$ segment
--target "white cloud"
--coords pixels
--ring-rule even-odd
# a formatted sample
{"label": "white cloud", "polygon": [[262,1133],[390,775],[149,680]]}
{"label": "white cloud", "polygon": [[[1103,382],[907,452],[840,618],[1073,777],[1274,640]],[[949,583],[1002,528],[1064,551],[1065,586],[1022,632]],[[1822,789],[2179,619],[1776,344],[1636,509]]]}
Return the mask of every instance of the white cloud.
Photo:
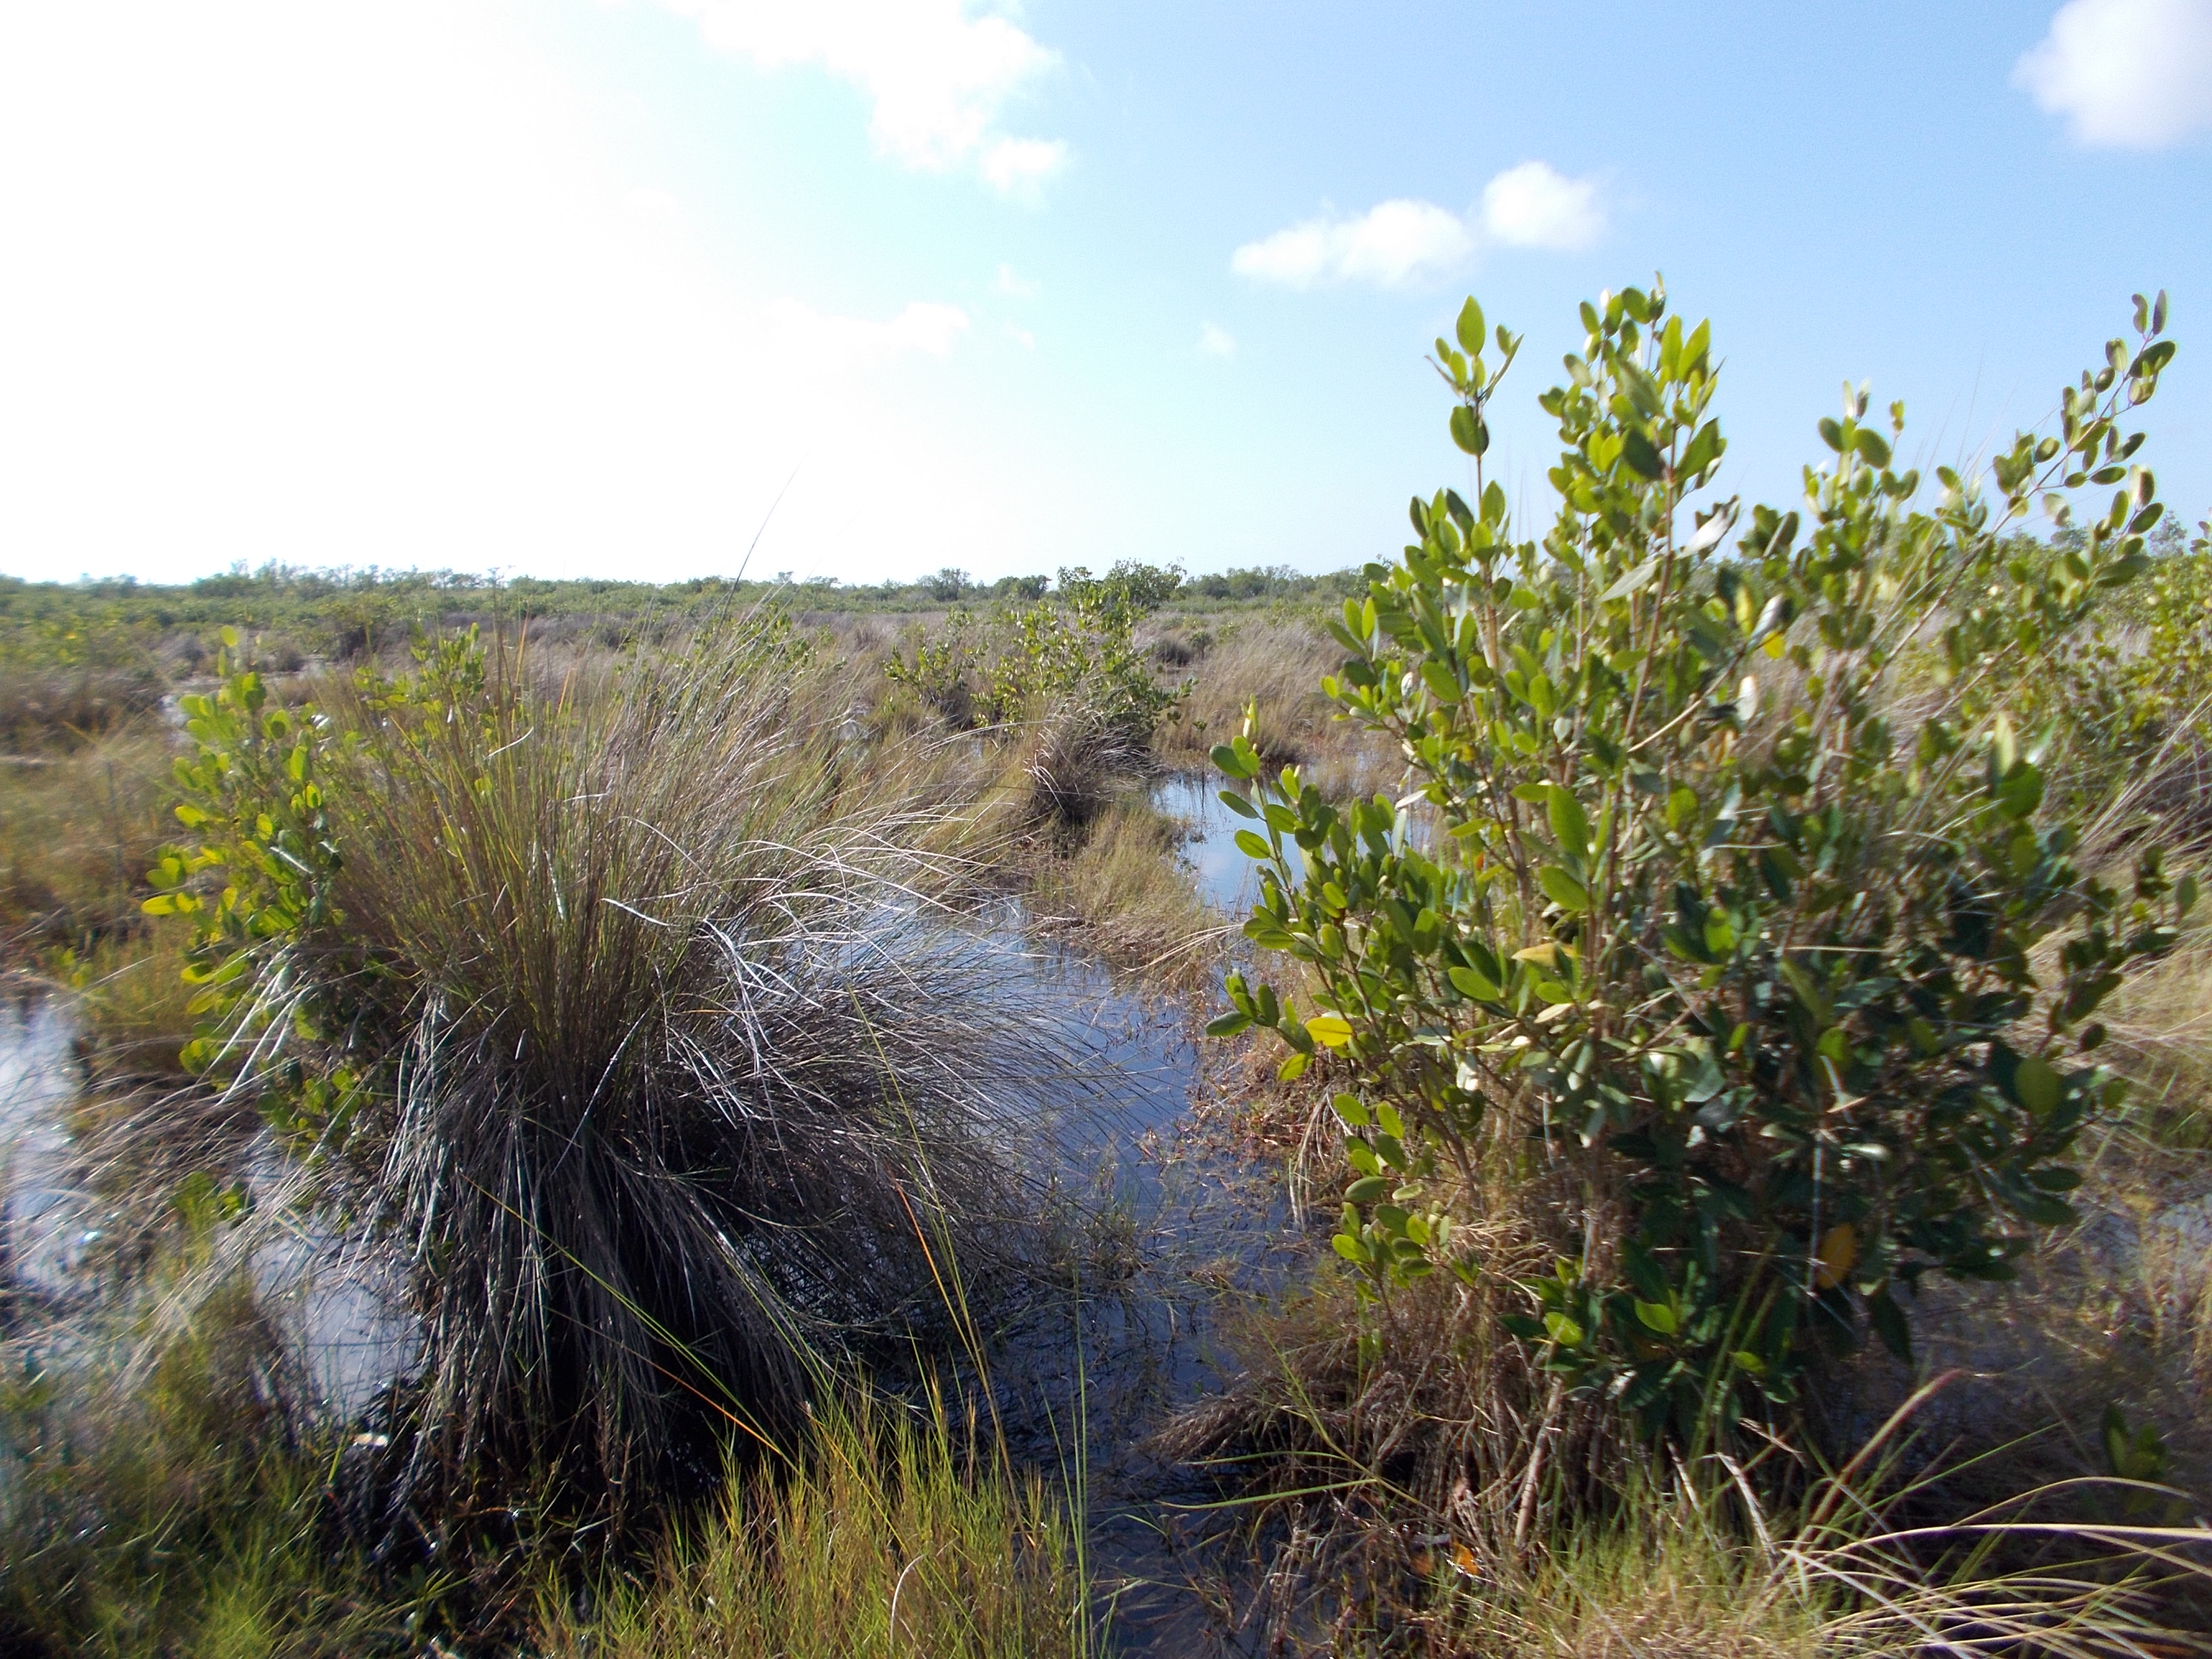
{"label": "white cloud", "polygon": [[1432,203],[1411,199],[1389,200],[1358,216],[1318,216],[1238,247],[1231,258],[1232,270],[1255,279],[1301,289],[1346,282],[1363,282],[1386,288],[1409,286],[1463,266],[1485,244],[1571,251],[1589,247],[1601,236],[1607,226],[1595,178],[1568,179],[1541,161],[1529,161],[1500,173],[1485,185],[1479,208],[1462,216]]}
{"label": "white cloud", "polygon": [[998,130],[1003,108],[1060,62],[1059,53],[1042,45],[1006,15],[971,15],[963,0],[659,0],[669,9],[696,21],[709,46],[747,58],[764,70],[811,64],[859,87],[872,102],[871,133],[878,149],[914,168],[939,172],[972,165],[988,184],[1007,194],[1029,195],[1066,163],[1066,146],[1058,142],[1007,137]]}
{"label": "white cloud", "polygon": [[1041,286],[1035,280],[1020,277],[1008,264],[1001,263],[998,267],[992,283],[993,291],[1005,296],[1019,300],[1033,299],[1041,292]]}
{"label": "white cloud", "polygon": [[1069,151],[1063,142],[1009,138],[995,141],[984,149],[978,161],[978,171],[986,181],[1003,194],[1030,201],[1038,198],[1043,184],[1065,167]]}
{"label": "white cloud", "polygon": [[1486,184],[1482,193],[1482,224],[1490,240],[1506,246],[1577,251],[1593,246],[1605,231],[1605,218],[1598,200],[1598,185],[1595,178],[1567,179],[1540,161],[1531,161],[1499,173]]}
{"label": "white cloud", "polygon": [[1474,252],[1474,234],[1458,216],[1431,203],[1402,199],[1386,202],[1355,218],[1315,218],[1236,249],[1231,269],[1241,275],[1297,288],[1358,280],[1386,287],[1401,286],[1461,264]]}
{"label": "white cloud", "polygon": [[1030,331],[1011,323],[1002,325],[1002,332],[1005,337],[1027,350],[1034,350],[1036,344],[1035,336]]}
{"label": "white cloud", "polygon": [[743,292],[700,251],[681,200],[612,166],[590,100],[538,58],[507,0],[385,0],[372,8],[301,6],[294,0],[104,0],[100,6],[0,6],[0,568],[33,577],[117,571],[173,578],[248,562],[423,564],[661,577],[731,568],[796,467],[762,557],[847,576],[891,574],[855,556],[849,518],[855,491],[899,501],[913,541],[882,558],[921,568],[1026,537],[1008,520],[1020,492],[942,411],[941,381],[971,325],[960,307],[904,295],[873,305]]}
{"label": "white cloud", "polygon": [[1230,333],[1214,324],[1208,322],[1202,324],[1196,346],[1197,350],[1203,355],[1222,357],[1232,356],[1237,349],[1237,342]]}
{"label": "white cloud", "polygon": [[2069,0],[2054,15],[2045,39],[2018,59],[2013,77],[2045,112],[2067,117],[2075,141],[2090,145],[2155,149],[2212,125],[2212,0]]}

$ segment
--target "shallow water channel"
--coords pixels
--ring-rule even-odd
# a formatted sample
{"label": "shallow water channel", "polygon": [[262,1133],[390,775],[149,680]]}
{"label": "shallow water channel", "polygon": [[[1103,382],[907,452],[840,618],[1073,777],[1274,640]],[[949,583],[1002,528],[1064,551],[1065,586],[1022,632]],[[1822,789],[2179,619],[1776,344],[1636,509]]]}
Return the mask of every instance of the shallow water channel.
{"label": "shallow water channel", "polygon": [[1182,856],[1202,898],[1233,919],[1247,916],[1260,893],[1260,866],[1235,843],[1237,831],[1258,826],[1231,811],[1222,801],[1220,780],[1210,774],[1172,773],[1158,779],[1152,787],[1151,799],[1156,809],[1182,821],[1188,830]]}
{"label": "shallow water channel", "polygon": [[[1055,1484],[1080,1482],[1091,1517],[1088,1567],[1113,1613],[1116,1651],[1165,1654],[1193,1651],[1202,1618],[1195,1599],[1172,1588],[1189,1570],[1166,1541],[1163,1504],[1205,1493],[1143,1455],[1142,1439],[1176,1405],[1221,1383],[1210,1334],[1222,1302],[1265,1285],[1305,1249],[1265,1175],[1192,1148],[1181,1134],[1203,1073],[1189,1007],[1127,991],[1085,957],[1027,945],[1010,930],[990,936],[1005,994],[1049,1017],[1097,1097],[1065,1137],[1068,1178],[1088,1184],[1091,1212],[1117,1265],[1101,1282],[1017,1321],[988,1362],[1011,1435]],[[84,1078],[64,1000],[21,996],[0,1005],[0,1332],[23,1362],[65,1369],[101,1300],[117,1291],[102,1244],[117,1220],[86,1164],[71,1126]],[[416,1347],[398,1290],[340,1240],[302,1222],[258,1250],[251,1266],[265,1310],[289,1334],[319,1406],[340,1422],[359,1422],[411,1365]],[[248,1184],[257,1200],[283,1187],[287,1162],[265,1142],[249,1160]],[[1218,872],[1206,879],[1208,896],[1233,902]]]}

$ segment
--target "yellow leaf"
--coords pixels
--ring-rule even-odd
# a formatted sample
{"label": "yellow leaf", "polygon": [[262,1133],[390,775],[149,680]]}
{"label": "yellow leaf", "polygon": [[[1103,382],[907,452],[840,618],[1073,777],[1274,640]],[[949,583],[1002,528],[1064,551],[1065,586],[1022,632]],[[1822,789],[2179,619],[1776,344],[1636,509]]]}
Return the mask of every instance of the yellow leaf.
{"label": "yellow leaf", "polygon": [[1351,1024],[1340,1012],[1322,1012],[1308,1019],[1304,1026],[1308,1033],[1316,1042],[1331,1048],[1342,1048],[1348,1045],[1352,1033]]}
{"label": "yellow leaf", "polygon": [[1818,1254],[1819,1267],[1815,1275],[1816,1289],[1826,1291],[1839,1284],[1856,1261],[1858,1254],[1855,1226],[1846,1221],[1831,1228],[1822,1237]]}
{"label": "yellow leaf", "polygon": [[1471,1578],[1480,1577],[1479,1562],[1471,1549],[1465,1543],[1454,1543],[1451,1557],[1453,1565],[1462,1575]]}

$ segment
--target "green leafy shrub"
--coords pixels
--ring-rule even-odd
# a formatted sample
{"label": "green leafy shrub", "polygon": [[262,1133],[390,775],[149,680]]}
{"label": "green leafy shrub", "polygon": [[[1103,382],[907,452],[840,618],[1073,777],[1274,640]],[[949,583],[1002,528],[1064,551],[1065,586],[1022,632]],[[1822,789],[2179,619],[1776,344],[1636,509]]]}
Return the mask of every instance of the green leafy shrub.
{"label": "green leafy shrub", "polygon": [[957,611],[934,638],[917,632],[908,651],[894,653],[884,670],[893,683],[909,685],[955,726],[1008,726],[1048,713],[1080,714],[1084,722],[1124,744],[1143,747],[1181,695],[1156,678],[1152,654],[1134,642],[1137,623],[1174,594],[1181,573],[1125,561],[1101,578],[1079,567],[1061,569],[1055,598],[1000,607],[987,621]]}
{"label": "green leafy shrub", "polygon": [[[1247,935],[1305,965],[1320,999],[1310,1011],[1233,975],[1220,1033],[1264,1025],[1290,1045],[1286,1076],[1333,1054],[1352,1085],[1334,1095],[1350,1171],[1336,1246],[1376,1295],[1438,1267],[1475,1276],[1464,1206],[1490,1160],[1510,1163],[1557,1258],[1507,1322],[1571,1391],[1613,1396],[1649,1431],[1698,1435],[1711,1419],[1791,1400],[1810,1353],[1870,1327],[1901,1353],[1910,1344],[1905,1293],[1928,1272],[2002,1279],[2035,1230],[2068,1218],[2069,1150],[2120,1088],[2094,1061],[2097,1008],[2141,959],[2166,950],[2196,890],[2144,852],[2124,889],[2077,862],[2075,815],[2045,792],[2044,741],[2021,738],[2008,695],[2077,635],[2106,594],[2141,574],[2160,509],[2123,422],[2171,358],[2160,301],[2063,399],[2056,434],[2023,434],[1991,463],[1996,497],[1945,468],[1931,507],[1893,458],[1904,410],[1869,423],[1863,388],[1819,428],[1831,458],[1790,512],[1700,496],[1723,454],[1710,327],[1669,316],[1656,287],[1583,307],[1586,340],[1541,404],[1560,424],[1555,517],[1539,539],[1520,538],[1503,489],[1481,482],[1488,403],[1520,343],[1469,302],[1435,361],[1456,396],[1450,431],[1478,467],[1473,503],[1448,490],[1411,507],[1416,541],[1332,627],[1348,658],[1323,689],[1347,717],[1398,744],[1413,793],[1335,805],[1289,769],[1269,779],[1244,738],[1213,753],[1251,794],[1222,799],[1259,824],[1239,841],[1268,872]],[[2008,530],[2042,495],[2118,485],[2063,557],[2018,558]]]}
{"label": "green leafy shrub", "polygon": [[[2160,520],[2145,573],[2096,612],[2042,672],[2020,684],[2016,692],[2023,726],[2051,729],[2063,739],[2060,781],[2087,810],[2103,809],[2105,839],[2118,842],[2149,837],[2197,851],[2212,842],[2212,523],[2186,543],[2176,520]],[[2077,555],[2083,533],[2069,526],[2050,549],[2033,549],[2029,556],[2050,559]]]}
{"label": "green leafy shrub", "polygon": [[[234,657],[240,645],[235,629],[224,629],[216,690],[181,699],[194,751],[174,762],[178,821],[198,837],[197,847],[168,848],[146,878],[157,892],[142,906],[148,915],[186,915],[195,926],[184,977],[201,988],[189,1009],[205,1027],[184,1049],[181,1061],[193,1071],[205,1071],[232,1046],[257,1037],[266,1026],[235,1018],[242,1002],[265,995],[272,968],[295,942],[343,924],[332,896],[341,862],[320,781],[331,737],[328,720],[313,711],[271,707],[264,677]],[[283,1012],[305,1021],[314,1011],[296,1003]]]}

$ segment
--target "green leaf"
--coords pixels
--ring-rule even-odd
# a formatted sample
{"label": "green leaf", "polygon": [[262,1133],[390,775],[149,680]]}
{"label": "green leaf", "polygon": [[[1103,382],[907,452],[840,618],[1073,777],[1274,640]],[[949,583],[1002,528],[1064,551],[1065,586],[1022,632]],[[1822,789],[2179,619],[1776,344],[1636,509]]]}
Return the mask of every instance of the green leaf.
{"label": "green leaf", "polygon": [[2038,1057],[2026,1056],[2020,1060],[2013,1076],[2013,1092],[2020,1103],[2036,1117],[2043,1117],[2057,1108],[2062,1095],[2063,1085],[2057,1073],[2048,1063]]}
{"label": "green leaf", "polygon": [[1641,432],[1631,428],[1623,431],[1623,458],[1632,470],[1649,479],[1657,480],[1664,475],[1664,461],[1650,440]]}
{"label": "green leaf", "polygon": [[1671,1336],[1676,1334],[1679,1328],[1679,1316],[1670,1305],[1636,1300],[1633,1304],[1633,1310],[1638,1320],[1648,1328],[1662,1335]]}
{"label": "green leaf", "polygon": [[1910,1364],[1913,1359],[1908,1318],[1886,1284],[1867,1300],[1870,1325],[1890,1352],[1902,1362]]}
{"label": "green leaf", "polygon": [[1582,1327],[1564,1313],[1554,1311],[1544,1315],[1543,1328],[1550,1338],[1560,1346],[1571,1348],[1579,1346],[1584,1340],[1585,1334]]}
{"label": "green leaf", "polygon": [[1854,435],[1854,447],[1861,458],[1876,468],[1887,467],[1891,459],[1891,451],[1887,442],[1872,428],[1861,428]]}
{"label": "green leaf", "polygon": [[2019,821],[2032,817],[2042,802],[2045,788],[2043,775],[2033,764],[2022,761],[2013,765],[1999,784],[1996,792],[2000,809],[2008,817]]}
{"label": "green leaf", "polygon": [[1499,998],[1501,987],[1471,968],[1453,965],[1447,972],[1451,983],[1465,995],[1476,1001],[1495,1001]]}
{"label": "green leaf", "polygon": [[1239,830],[1235,833],[1234,844],[1249,857],[1256,860],[1269,860],[1273,856],[1273,850],[1268,842],[1254,831],[1247,830]]}
{"label": "green leaf", "polygon": [[1346,1188],[1345,1195],[1347,1201],[1357,1204],[1369,1204],[1377,1202],[1389,1195],[1394,1185],[1392,1179],[1386,1176],[1366,1176],[1353,1182]]}
{"label": "green leaf", "polygon": [[1249,779],[1255,775],[1259,769],[1258,756],[1248,750],[1241,750],[1229,744],[1216,744],[1211,751],[1211,758],[1217,768],[1228,775],[1241,779]]}
{"label": "green leaf", "polygon": [[1474,297],[1468,296],[1456,319],[1455,331],[1461,347],[1471,356],[1480,356],[1485,346],[1486,320],[1482,310]]}
{"label": "green leaf", "polygon": [[1488,432],[1486,424],[1472,407],[1462,404],[1454,408],[1449,417],[1449,430],[1455,445],[1469,455],[1481,456],[1488,447]]}
{"label": "green leaf", "polygon": [[1460,702],[1465,694],[1455,675],[1443,664],[1432,659],[1423,662],[1420,672],[1424,683],[1438,702],[1449,706]]}
{"label": "green leaf", "polygon": [[1599,603],[1605,604],[1629,598],[1649,584],[1658,573],[1660,560],[1655,556],[1640,562],[1624,574],[1601,594]]}
{"label": "green leaf", "polygon": [[1545,894],[1565,910],[1578,915],[1587,912],[1591,905],[1587,888],[1561,866],[1547,865],[1538,870],[1538,882]]}
{"label": "green leaf", "polygon": [[1237,1035],[1249,1028],[1254,1024],[1250,1016],[1242,1012],[1231,1012],[1210,1021],[1205,1028],[1206,1035],[1211,1037],[1225,1037]]}
{"label": "green leaf", "polygon": [[1590,830],[1589,820],[1580,801],[1571,790],[1554,784],[1551,789],[1547,804],[1547,817],[1554,836],[1564,853],[1577,858],[1587,857],[1590,850]]}
{"label": "green leaf", "polygon": [[1681,477],[1692,477],[1706,471],[1719,459],[1727,447],[1721,434],[1718,421],[1710,421],[1698,431],[1685,451],[1678,471]]}

